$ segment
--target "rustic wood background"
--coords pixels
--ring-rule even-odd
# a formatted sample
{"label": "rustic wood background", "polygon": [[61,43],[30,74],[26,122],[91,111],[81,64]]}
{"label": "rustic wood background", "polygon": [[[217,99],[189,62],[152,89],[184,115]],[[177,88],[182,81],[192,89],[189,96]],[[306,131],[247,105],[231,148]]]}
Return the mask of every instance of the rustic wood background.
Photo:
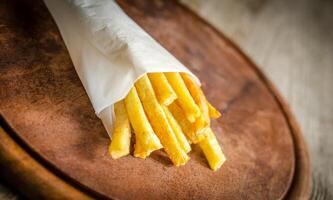
{"label": "rustic wood background", "polygon": [[[303,130],[309,149],[314,177],[312,199],[331,199],[333,187],[333,148],[333,106],[333,72],[333,1],[329,0],[218,0],[180,0],[187,6],[209,21],[242,48],[259,66],[275,84],[290,105]],[[0,199],[20,199],[19,195],[0,181]]]}

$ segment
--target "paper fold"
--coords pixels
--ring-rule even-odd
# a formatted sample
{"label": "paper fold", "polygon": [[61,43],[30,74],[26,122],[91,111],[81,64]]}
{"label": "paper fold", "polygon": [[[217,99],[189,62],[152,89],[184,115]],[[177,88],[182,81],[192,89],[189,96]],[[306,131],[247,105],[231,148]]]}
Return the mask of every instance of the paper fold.
{"label": "paper fold", "polygon": [[146,73],[153,72],[184,72],[193,76],[199,84],[199,80],[173,56],[137,25],[133,20],[129,18],[113,0],[44,0],[58,27],[68,50],[74,66],[89,97],[97,115],[102,121],[110,137],[112,132],[113,104],[125,97],[137,79]]}

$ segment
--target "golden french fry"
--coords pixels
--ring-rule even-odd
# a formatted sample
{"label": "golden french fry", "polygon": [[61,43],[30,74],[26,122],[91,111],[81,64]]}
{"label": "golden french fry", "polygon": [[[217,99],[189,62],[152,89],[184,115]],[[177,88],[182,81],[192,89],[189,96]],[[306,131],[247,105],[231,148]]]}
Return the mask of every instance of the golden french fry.
{"label": "golden french fry", "polygon": [[195,103],[186,86],[182,78],[179,73],[171,72],[167,72],[169,73],[164,73],[175,92],[177,96],[177,100],[184,111],[187,119],[192,123],[200,116],[200,110],[198,106]]}
{"label": "golden french fry", "polygon": [[208,124],[209,121],[207,121],[205,120],[203,115],[200,115],[195,121],[193,124],[194,128],[196,133],[199,134],[208,127],[209,127]]}
{"label": "golden french fry", "polygon": [[221,115],[221,113],[207,101],[208,110],[209,112],[209,116],[214,119],[216,119],[220,117]]}
{"label": "golden french fry", "polygon": [[176,93],[175,93],[164,74],[162,73],[149,73],[148,76],[151,82],[154,89],[155,94],[157,98],[161,105],[166,105],[166,106],[172,103],[177,97]]}
{"label": "golden french fry", "polygon": [[115,104],[114,108],[115,114],[115,118],[114,129],[111,143],[109,147],[109,154],[110,152],[112,159],[116,159],[129,154],[130,150],[131,130],[130,125],[125,106],[123,101],[120,101]]}
{"label": "golden french fry", "polygon": [[[205,120],[211,121],[209,120],[209,116],[210,117],[215,119],[221,116],[221,115],[218,110],[215,109],[207,100],[204,94],[201,89],[193,80],[189,75],[185,73],[181,73],[181,75],[188,89],[194,100],[199,107],[204,116]],[[208,109],[208,113],[207,111]]]}
{"label": "golden french fry", "polygon": [[206,102],[206,98],[200,87],[198,86],[188,74],[184,73],[180,73],[183,79],[185,84],[189,91],[195,102],[198,106],[201,112],[201,113],[200,117],[197,118],[194,124],[194,125],[198,131],[204,127],[210,126],[210,120],[208,112],[208,106]]}
{"label": "golden french fry", "polygon": [[[205,130],[204,136],[205,134],[205,138],[204,138],[198,142],[199,147],[201,148],[204,153],[209,164],[212,170],[216,171],[225,161],[225,157],[213,132],[211,128],[210,127]],[[215,110],[215,108],[210,105],[206,99],[201,89],[195,84],[191,78],[187,75],[182,74],[182,77],[195,101],[198,104],[203,116],[204,116],[205,120],[210,124],[209,106],[211,106],[214,110],[214,114],[218,113],[219,115],[219,112]]]}
{"label": "golden french fry", "polygon": [[166,152],[172,161],[176,166],[183,165],[189,160],[189,158],[185,151],[181,148],[175,135],[167,119],[162,107],[159,103],[156,97],[152,86],[146,74],[144,76],[139,79],[135,84],[139,96],[150,123],[157,136],[158,136]]}
{"label": "golden french fry", "polygon": [[225,161],[226,159],[216,138],[214,134],[211,129],[211,128],[206,129],[207,137],[203,140],[198,143],[200,147],[205,155],[212,170],[216,171],[216,170],[220,168]]}
{"label": "golden french fry", "polygon": [[171,104],[168,107],[169,110],[180,126],[183,132],[186,136],[187,138],[190,142],[195,144],[205,138],[204,131],[206,128],[201,131],[202,132],[197,132],[195,128],[192,123],[189,122],[185,115],[184,111],[179,106],[177,101],[176,101]]}
{"label": "golden french fry", "polygon": [[163,108],[169,123],[172,128],[179,143],[183,150],[187,153],[191,151],[191,147],[181,128],[177,121],[175,119],[170,112],[167,107],[163,106]]}
{"label": "golden french fry", "polygon": [[163,148],[158,138],[155,134],[146,116],[140,100],[135,87],[133,87],[128,94],[125,99],[125,104],[130,122],[134,130],[136,141],[134,153],[135,157],[145,158],[150,155],[151,152],[158,149]]}

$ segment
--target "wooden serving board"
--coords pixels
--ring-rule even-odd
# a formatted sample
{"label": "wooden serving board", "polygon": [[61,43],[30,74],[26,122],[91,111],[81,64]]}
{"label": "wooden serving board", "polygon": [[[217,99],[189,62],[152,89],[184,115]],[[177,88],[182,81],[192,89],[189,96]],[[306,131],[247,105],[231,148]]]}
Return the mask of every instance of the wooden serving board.
{"label": "wooden serving board", "polygon": [[69,55],[54,22],[42,1],[25,0],[9,1],[0,2],[0,111],[1,117],[0,142],[0,175],[5,178],[22,192],[30,197],[61,199],[107,198],[114,199],[259,199],[308,198],[310,180],[308,155],[299,128],[288,108],[272,85],[247,57],[225,37],[204,21],[175,1],[118,1],[126,13],[199,77],[208,99],[223,113],[223,117],[211,123],[227,159],[221,169],[216,172],[211,171],[202,152],[194,145],[189,163],[183,167],[175,168],[163,151],[157,151],[147,159],[143,160],[130,156],[117,160],[112,160],[108,153],[109,138],[99,119],[95,116],[94,111],[71,62]]}

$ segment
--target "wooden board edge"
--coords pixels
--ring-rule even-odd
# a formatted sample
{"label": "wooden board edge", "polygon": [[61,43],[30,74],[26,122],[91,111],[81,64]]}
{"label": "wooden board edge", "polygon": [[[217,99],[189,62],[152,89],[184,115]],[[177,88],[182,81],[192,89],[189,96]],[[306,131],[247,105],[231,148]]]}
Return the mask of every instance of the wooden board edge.
{"label": "wooden board edge", "polygon": [[192,9],[183,4],[179,3],[182,7],[190,12],[199,20],[206,24],[210,27],[234,49],[249,65],[256,73],[273,96],[275,100],[280,108],[288,124],[289,128],[291,132],[291,136],[294,144],[295,164],[294,175],[289,189],[284,196],[284,199],[310,199],[311,188],[312,178],[311,173],[310,160],[306,144],[303,137],[302,132],[297,121],[288,105],[284,99],[281,95],[276,87],[266,76],[252,60],[245,54],[239,46],[226,36],[218,29],[196,13],[191,10]]}
{"label": "wooden board edge", "polygon": [[229,42],[234,47],[256,72],[257,74],[271,92],[282,111],[291,132],[291,136],[293,140],[294,145],[295,161],[295,165],[294,176],[291,185],[284,198],[287,199],[310,199],[312,178],[311,171],[309,154],[307,148],[302,132],[298,123],[289,106],[283,98],[276,87],[257,66],[253,61],[244,54],[238,46],[227,38],[224,39],[231,41]]}
{"label": "wooden board edge", "polygon": [[32,157],[1,127],[0,128],[0,177],[4,178],[13,188],[29,198],[34,199],[80,199],[84,200],[93,199],[92,197],[77,189],[57,176],[37,161]]}
{"label": "wooden board edge", "polygon": [[302,132],[299,125],[289,107],[282,98],[282,96],[278,93],[276,93],[276,88],[270,83],[267,84],[272,89],[284,112],[291,130],[292,132],[292,136],[294,144],[295,158],[296,159],[294,175],[292,183],[290,189],[286,195],[286,199],[310,199],[311,191],[312,185],[311,187],[312,181],[311,168],[309,155],[306,143],[303,137]]}
{"label": "wooden board edge", "polygon": [[286,199],[310,199],[311,188],[312,178],[311,173],[310,160],[306,144],[303,137],[300,127],[289,106],[278,91],[276,87],[257,66],[246,54],[244,54],[240,47],[239,47],[229,39],[225,37],[221,32],[220,34],[225,40],[229,42],[232,47],[244,58],[255,71],[258,76],[262,80],[269,90],[274,97],[285,117],[291,132],[291,136],[294,144],[295,162],[295,167],[293,179],[291,183],[290,187],[284,197]]}
{"label": "wooden board edge", "polygon": [[281,95],[276,87],[257,66],[247,55],[243,53],[239,47],[229,39],[227,38],[221,33],[222,36],[225,37],[225,40],[229,40],[230,43],[238,52],[249,64],[256,72],[259,77],[264,83],[270,91],[273,96],[281,109],[290,129],[292,139],[294,144],[295,162],[295,167],[293,179],[289,189],[285,195],[283,199],[310,199],[311,191],[312,178],[311,171],[309,154],[307,148],[301,129],[289,106]]}

